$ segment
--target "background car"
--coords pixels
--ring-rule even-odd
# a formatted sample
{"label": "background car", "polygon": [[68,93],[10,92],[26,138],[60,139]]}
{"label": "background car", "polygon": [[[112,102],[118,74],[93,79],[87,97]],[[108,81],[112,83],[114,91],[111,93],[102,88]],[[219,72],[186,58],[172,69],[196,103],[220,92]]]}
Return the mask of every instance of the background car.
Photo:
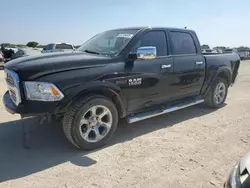
{"label": "background car", "polygon": [[0,50],[0,69],[3,69],[4,65],[5,58],[4,57],[2,52]]}
{"label": "background car", "polygon": [[68,43],[53,43],[49,44],[43,48],[42,53],[60,52],[68,52],[73,51],[75,50],[74,46]]}
{"label": "background car", "polygon": [[15,53],[18,51],[18,47],[6,47],[5,49],[9,50],[13,50],[14,54]]}
{"label": "background car", "polygon": [[31,48],[18,48],[17,52],[16,53],[12,55],[11,60],[14,59],[22,57],[29,56],[37,55],[41,54],[41,51]]}

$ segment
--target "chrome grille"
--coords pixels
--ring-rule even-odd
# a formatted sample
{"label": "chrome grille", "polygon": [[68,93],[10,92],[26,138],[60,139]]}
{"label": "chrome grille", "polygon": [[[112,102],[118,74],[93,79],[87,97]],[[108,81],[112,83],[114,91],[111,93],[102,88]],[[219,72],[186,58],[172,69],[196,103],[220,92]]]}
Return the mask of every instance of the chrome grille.
{"label": "chrome grille", "polygon": [[5,69],[5,76],[6,74],[5,78],[8,88],[11,100],[17,105],[21,102],[20,87],[19,85],[20,83],[19,77],[17,73],[13,71]]}
{"label": "chrome grille", "polygon": [[9,90],[11,98],[12,96],[13,102],[16,102],[17,97],[16,96],[16,92],[14,90],[10,89]]}
{"label": "chrome grille", "polygon": [[6,81],[9,85],[14,86],[15,86],[15,82],[11,76],[9,75],[11,74],[7,74],[6,77]]}

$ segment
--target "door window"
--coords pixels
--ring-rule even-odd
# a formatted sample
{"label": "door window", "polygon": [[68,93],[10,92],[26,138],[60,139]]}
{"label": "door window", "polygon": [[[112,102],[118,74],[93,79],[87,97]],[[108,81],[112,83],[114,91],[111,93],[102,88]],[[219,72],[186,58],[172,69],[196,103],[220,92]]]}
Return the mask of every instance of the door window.
{"label": "door window", "polygon": [[193,38],[189,33],[181,32],[170,32],[170,34],[172,50],[173,55],[191,54],[196,54],[196,49],[195,44]]}
{"label": "door window", "polygon": [[166,36],[164,31],[151,31],[147,33],[142,37],[142,39],[137,42],[136,46],[135,46],[133,51],[136,52],[136,49],[140,47],[151,46],[157,47],[156,48],[157,52],[157,56],[166,56],[167,54],[167,47]]}
{"label": "door window", "polygon": [[50,44],[48,45],[46,50],[52,50],[53,48],[53,44]]}

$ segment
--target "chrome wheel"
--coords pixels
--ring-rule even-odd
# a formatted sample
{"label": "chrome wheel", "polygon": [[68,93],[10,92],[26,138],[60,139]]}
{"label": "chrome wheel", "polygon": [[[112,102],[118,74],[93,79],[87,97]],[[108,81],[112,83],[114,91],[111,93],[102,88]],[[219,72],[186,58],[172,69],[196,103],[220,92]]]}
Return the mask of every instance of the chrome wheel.
{"label": "chrome wheel", "polygon": [[87,110],[86,112],[81,119],[79,129],[80,127],[80,132],[81,136],[85,141],[93,143],[101,140],[107,135],[111,128],[112,124],[112,116],[111,112],[107,107],[100,105],[96,105]]}
{"label": "chrome wheel", "polygon": [[214,96],[214,100],[216,104],[219,104],[223,102],[225,98],[226,92],[226,85],[222,82],[218,83],[218,84],[215,89]]}

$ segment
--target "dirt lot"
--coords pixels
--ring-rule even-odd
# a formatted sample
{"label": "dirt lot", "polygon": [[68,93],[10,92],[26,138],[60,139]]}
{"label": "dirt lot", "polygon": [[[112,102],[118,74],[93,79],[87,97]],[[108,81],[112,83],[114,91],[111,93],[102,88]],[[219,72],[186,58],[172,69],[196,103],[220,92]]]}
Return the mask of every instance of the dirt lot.
{"label": "dirt lot", "polygon": [[[250,124],[249,126],[250,112],[250,61],[245,61],[241,63],[240,73],[236,85],[230,89],[225,107],[215,111],[207,109],[200,105],[141,122],[124,126],[120,126],[114,138],[109,145],[96,151],[86,152],[73,149],[65,138],[61,129],[60,125],[45,124],[39,125],[33,120],[26,120],[32,130],[32,149],[28,150],[22,148],[21,123],[19,116],[13,116],[7,113],[1,102],[0,111],[0,187],[18,187],[33,187],[37,188],[52,187],[78,188],[97,187],[163,187],[175,188],[222,187],[225,180],[230,170],[239,158],[249,151]],[[1,98],[5,91],[2,71],[0,76]]]}

